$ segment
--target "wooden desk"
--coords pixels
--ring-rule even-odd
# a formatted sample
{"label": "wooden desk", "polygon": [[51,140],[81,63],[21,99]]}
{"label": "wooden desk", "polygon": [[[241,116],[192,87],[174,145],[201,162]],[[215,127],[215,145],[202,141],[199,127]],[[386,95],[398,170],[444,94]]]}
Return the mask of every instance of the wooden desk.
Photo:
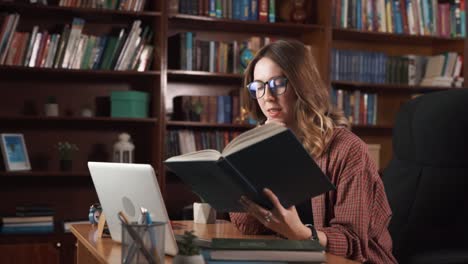
{"label": "wooden desk", "polygon": [[[108,238],[96,239],[95,235],[98,228],[88,224],[78,224],[76,225],[72,225],[71,230],[77,239],[77,264],[93,264],[97,263],[120,264],[121,262],[121,247],[120,243],[115,242]],[[174,221],[172,222],[174,233],[177,234],[182,234],[186,230],[194,230],[196,235],[201,238],[210,239],[214,237],[235,238],[271,238],[271,236],[262,236],[242,235],[230,222],[224,221],[219,221],[215,224],[195,224],[191,221]],[[330,254],[326,254],[327,263],[338,264],[354,264],[359,263],[347,259]],[[166,256],[165,263],[172,263],[172,257]]]}

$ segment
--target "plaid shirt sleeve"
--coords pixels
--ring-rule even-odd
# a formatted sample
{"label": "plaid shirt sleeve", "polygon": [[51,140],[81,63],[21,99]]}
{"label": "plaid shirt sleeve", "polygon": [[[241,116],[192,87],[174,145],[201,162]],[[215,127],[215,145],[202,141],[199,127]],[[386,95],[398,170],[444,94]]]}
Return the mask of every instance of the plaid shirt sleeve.
{"label": "plaid shirt sleeve", "polygon": [[378,263],[397,263],[392,254],[392,242],[387,227],[391,216],[391,212],[380,176],[374,163],[369,156],[366,144],[347,130],[341,132],[330,147],[328,156],[319,161],[323,170],[326,171],[332,182],[336,185],[337,189],[327,195],[322,195],[321,199],[313,199],[314,222],[317,230],[323,231],[327,237],[327,250],[331,253],[363,262]]}

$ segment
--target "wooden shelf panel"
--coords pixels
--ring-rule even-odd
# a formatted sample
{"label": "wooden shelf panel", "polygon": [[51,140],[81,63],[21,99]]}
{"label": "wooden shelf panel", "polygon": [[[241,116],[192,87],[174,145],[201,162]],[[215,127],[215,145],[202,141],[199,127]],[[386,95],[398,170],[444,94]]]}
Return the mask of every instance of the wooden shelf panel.
{"label": "wooden shelf panel", "polygon": [[250,129],[255,127],[253,125],[245,124],[221,124],[205,123],[189,121],[168,121],[166,125],[170,128],[211,128],[228,129],[232,129],[245,130]]}
{"label": "wooden shelf panel", "polygon": [[318,30],[320,31],[324,30],[324,27],[319,25],[284,23],[269,23],[254,21],[247,21],[227,19],[222,19],[203,16],[197,16],[181,14],[178,14],[169,16],[169,28],[180,28],[190,30],[217,31],[229,32],[248,33],[266,35],[289,35],[294,36],[301,35],[305,33]]}
{"label": "wooden shelf panel", "polygon": [[334,28],[332,36],[333,40],[343,40],[367,42],[392,42],[396,45],[400,44],[415,45],[426,45],[428,46],[441,44],[445,44],[449,42],[463,42],[465,38],[451,38],[431,36],[423,36],[403,34],[399,34],[376,32],[362,31],[354,29],[344,29]]}
{"label": "wooden shelf panel", "polygon": [[17,3],[11,2],[0,2],[0,8],[6,11],[14,12],[18,12],[28,17],[40,14],[41,17],[62,16],[74,17],[78,16],[86,20],[98,20],[103,21],[115,19],[137,19],[150,20],[161,16],[160,12],[145,11],[141,12],[127,11],[106,9],[74,7],[50,6],[38,4]]}
{"label": "wooden shelf panel", "polygon": [[46,80],[51,81],[51,77],[55,80],[65,79],[69,81],[86,81],[90,80],[95,81],[127,81],[130,79],[153,78],[160,78],[160,71],[146,71],[142,72],[134,71],[121,71],[99,70],[84,70],[62,69],[16,66],[1,66],[0,68],[0,78],[12,80],[25,80],[23,76],[28,76],[26,81],[37,80]]}
{"label": "wooden shelf panel", "polygon": [[366,129],[371,130],[389,130],[393,129],[393,126],[389,124],[384,124],[382,125],[353,125],[351,126],[352,130],[362,130]]}
{"label": "wooden shelf panel", "polygon": [[94,123],[98,124],[104,122],[117,124],[121,123],[142,124],[148,124],[153,125],[157,122],[157,118],[131,118],[109,117],[57,117],[35,116],[0,116],[0,122],[18,121],[25,122],[37,122],[35,121],[42,122],[54,122],[58,123],[77,122],[90,123],[94,124]]}
{"label": "wooden shelf panel", "polygon": [[128,127],[143,126],[152,127],[156,125],[159,119],[155,118],[123,118],[101,117],[55,117],[33,116],[0,116],[0,122],[4,127],[27,128],[31,128],[39,130],[44,129],[68,129],[89,130],[104,129],[106,128],[112,130],[117,128],[115,127]]}
{"label": "wooden shelf panel", "polygon": [[381,125],[351,125],[351,131],[357,135],[361,137],[362,136],[370,135],[375,136],[387,136],[391,137],[393,132],[393,126],[389,124],[383,124]]}
{"label": "wooden shelf panel", "polygon": [[168,81],[179,82],[187,81],[194,82],[207,82],[205,81],[214,82],[224,82],[237,83],[241,84],[243,76],[241,74],[225,73],[206,72],[202,71],[197,71],[175,70],[168,70],[167,75]]}
{"label": "wooden shelf panel", "polygon": [[1,172],[0,173],[0,177],[84,177],[88,178],[90,177],[90,173],[86,171],[80,172],[72,171],[66,172],[68,171],[13,171],[9,172],[7,171],[3,171]]}
{"label": "wooden shelf panel", "polygon": [[452,89],[460,89],[458,88],[447,87],[427,86],[416,86],[412,85],[392,84],[368,83],[357,82],[337,81],[332,81],[332,85],[336,88],[345,89],[355,90],[356,89],[363,90],[371,92],[393,92],[414,93],[418,93],[438,91],[442,91]]}
{"label": "wooden shelf panel", "polygon": [[46,242],[57,241],[61,241],[63,237],[63,233],[54,232],[52,233],[47,233],[43,234],[39,233],[33,234],[34,233],[16,234],[1,234],[0,237],[0,244],[11,244],[12,242],[19,243],[37,243]]}

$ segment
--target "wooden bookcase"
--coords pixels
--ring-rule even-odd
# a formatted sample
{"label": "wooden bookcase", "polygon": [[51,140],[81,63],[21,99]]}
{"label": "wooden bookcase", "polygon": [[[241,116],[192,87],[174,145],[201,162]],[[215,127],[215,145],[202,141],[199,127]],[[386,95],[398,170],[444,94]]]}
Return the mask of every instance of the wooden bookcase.
{"label": "wooden bookcase", "polygon": [[[450,51],[460,53],[463,57],[463,76],[467,76],[467,70],[465,66],[467,62],[466,54],[467,42],[465,38],[448,38],[433,36],[420,36],[396,34],[372,32],[362,32],[352,29],[338,29],[334,28],[332,31],[332,39],[331,46],[336,49],[351,50],[361,50],[377,52],[382,52],[392,56],[402,56],[410,54],[430,56]],[[337,81],[331,83],[336,89],[369,91],[377,94],[379,102],[378,111],[378,126],[369,127],[366,131],[356,128],[355,133],[368,143],[381,144],[381,157],[380,159],[381,169],[385,168],[390,160],[392,155],[391,128],[393,127],[395,116],[401,105],[410,99],[413,94],[421,94],[457,88],[432,87],[392,84],[378,84]],[[380,129],[385,126],[388,129]]]}
{"label": "wooden bookcase", "polygon": [[[358,90],[377,94],[378,100],[377,125],[352,125],[352,131],[369,144],[377,144],[381,145],[380,156],[380,171],[386,167],[392,156],[392,131],[396,114],[402,104],[408,101],[413,95],[441,91],[455,88],[414,86],[410,85],[365,83],[352,81],[335,81],[331,80],[330,68],[332,49],[383,52],[391,56],[401,56],[411,54],[429,56],[451,51],[459,53],[463,56],[463,66],[468,62],[465,55],[468,47],[468,43],[465,38],[449,38],[433,36],[423,36],[362,31],[351,29],[334,28],[332,21],[332,1],[311,1],[308,11],[309,18],[306,24],[299,25],[290,23],[262,23],[254,21],[244,21],[220,19],[182,14],[173,14],[168,17],[168,36],[177,32],[190,31],[195,32],[203,37],[208,36],[215,40],[235,39],[246,35],[267,36],[298,39],[311,46],[319,65],[322,76],[328,86],[344,90]],[[166,90],[166,105],[175,95],[219,95],[238,90],[242,83],[242,75],[231,74],[176,70],[168,70],[167,75],[168,80]],[[171,209],[178,211],[197,197],[173,175],[167,175],[166,182],[166,201]],[[179,122],[169,121],[166,125],[167,129],[179,128],[196,129],[215,129],[226,128],[226,125],[219,125],[188,122]],[[467,76],[468,72],[467,68],[463,67],[462,76]],[[230,129],[239,129],[234,124]],[[176,59],[168,55],[168,60]]]}
{"label": "wooden bookcase", "polygon": [[[175,219],[181,216],[182,208],[197,199],[187,186],[164,169],[163,161],[166,157],[165,141],[169,129],[228,130],[242,131],[249,129],[249,125],[214,124],[170,120],[167,109],[176,95],[220,95],[239,93],[242,86],[242,76],[238,74],[189,71],[168,68],[169,61],[178,59],[168,56],[167,38],[180,32],[194,31],[201,39],[222,40],[244,39],[253,36],[268,36],[278,38],[295,38],[311,46],[319,65],[319,69],[327,85],[342,89],[376,92],[379,99],[378,126],[353,126],[353,131],[368,143],[377,143],[382,146],[380,163],[385,167],[391,156],[391,140],[394,117],[400,105],[408,100],[413,93],[422,93],[445,90],[445,88],[347,82],[332,82],[330,78],[331,49],[335,48],[357,50],[383,51],[391,55],[420,54],[430,55],[453,50],[465,56],[468,45],[466,39],[455,39],[363,32],[333,28],[331,21],[332,8],[331,1],[311,0],[308,9],[309,18],[306,24],[301,25],[284,22],[276,23],[230,20],[180,14],[169,14],[169,0],[149,0],[143,12],[138,12],[84,8],[58,7],[57,1],[50,1],[48,6],[34,5],[12,2],[0,2],[0,9],[9,12],[16,12],[21,15],[18,31],[31,31],[33,24],[51,30],[70,22],[75,16],[86,20],[84,33],[101,34],[108,32],[112,26],[129,27],[135,19],[140,19],[145,24],[150,25],[154,33],[153,44],[156,50],[150,70],[143,72],[127,71],[77,70],[21,67],[23,66],[0,66],[0,132],[15,132],[24,134],[32,166],[32,172],[0,172],[0,215],[13,215],[17,204],[32,203],[48,204],[55,209],[56,232],[49,235],[9,235],[0,237],[0,263],[8,263],[14,255],[17,263],[71,263],[74,255],[74,239],[68,234],[63,234],[61,221],[87,218],[88,207],[98,200],[86,165],[87,160],[111,161],[112,147],[118,133],[124,131],[130,133],[136,148],[135,157],[136,163],[150,163],[155,168],[170,216]],[[111,90],[138,90],[150,93],[150,112],[148,118],[140,119],[100,117],[84,118],[79,115],[80,108],[85,104],[91,104],[97,96],[109,96]],[[59,172],[57,150],[52,146],[60,140],[67,140],[77,144],[80,149],[75,158],[73,171],[69,172]],[[49,95],[56,96],[61,108],[60,117],[44,117],[43,105]],[[468,76],[468,69],[464,67],[463,76]],[[1,256],[11,256],[7,260]],[[464,56],[464,65],[468,59]]]}
{"label": "wooden bookcase", "polygon": [[[71,233],[65,233],[63,229],[63,221],[87,220],[89,207],[98,200],[87,166],[87,160],[111,161],[113,145],[117,140],[117,135],[122,132],[129,132],[135,145],[135,161],[139,163],[150,163],[156,168],[160,167],[161,154],[162,130],[159,121],[163,108],[162,93],[165,81],[161,74],[165,69],[165,32],[167,25],[166,1],[147,1],[144,11],[139,12],[103,9],[58,6],[58,1],[51,0],[48,5],[34,4],[17,1],[0,1],[0,10],[10,13],[18,13],[20,17],[17,32],[31,32],[34,25],[38,25],[40,31],[45,30],[54,33],[61,33],[65,24],[71,24],[74,17],[85,19],[83,34],[116,36],[115,30],[124,28],[128,31],[134,20],[141,20],[143,25],[148,25],[154,33],[151,43],[156,49],[151,65],[147,71],[79,70],[0,65],[0,86],[2,94],[0,98],[0,132],[5,133],[23,133],[33,170],[25,172],[8,172],[2,167],[0,174],[0,216],[15,216],[15,206],[26,204],[38,204],[47,205],[55,210],[54,220],[55,232],[50,234],[36,234],[4,235],[0,236],[0,263],[74,263],[75,240]],[[114,91],[134,90],[148,92],[150,100],[148,118],[113,118],[109,116],[82,117],[80,112],[84,105],[95,108],[96,97],[108,97]],[[58,141],[69,141],[76,144],[80,149],[74,156],[72,172],[60,171],[59,167],[58,152],[55,146]],[[48,96],[55,96],[59,105],[59,117],[46,117],[43,108]]]}

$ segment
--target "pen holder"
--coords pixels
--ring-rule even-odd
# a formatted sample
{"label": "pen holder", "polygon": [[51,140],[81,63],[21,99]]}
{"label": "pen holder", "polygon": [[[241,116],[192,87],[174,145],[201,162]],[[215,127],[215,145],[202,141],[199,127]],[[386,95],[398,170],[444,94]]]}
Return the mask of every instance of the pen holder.
{"label": "pen holder", "polygon": [[122,263],[129,264],[151,263],[160,264],[164,263],[165,227],[165,222],[155,222],[151,224],[122,224]]}

